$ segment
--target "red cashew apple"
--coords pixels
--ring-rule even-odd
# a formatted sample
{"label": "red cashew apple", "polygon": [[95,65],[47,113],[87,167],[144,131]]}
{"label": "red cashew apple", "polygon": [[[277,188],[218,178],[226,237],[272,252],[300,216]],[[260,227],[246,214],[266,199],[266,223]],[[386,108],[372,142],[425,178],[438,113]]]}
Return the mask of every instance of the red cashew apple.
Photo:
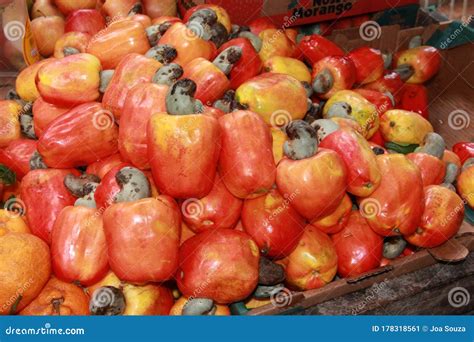
{"label": "red cashew apple", "polygon": [[101,159],[95,162],[88,165],[86,171],[87,174],[91,174],[96,175],[101,179],[114,167],[118,165],[123,163],[122,157],[118,152],[107,157]]}
{"label": "red cashew apple", "polygon": [[73,0],[75,1],[67,0],[54,0],[54,4],[58,7],[61,12],[66,15],[76,10],[89,8],[90,9],[94,8],[96,6],[97,0]]}
{"label": "red cashew apple", "polygon": [[104,277],[108,270],[108,264],[107,249],[101,213],[95,209],[81,206],[68,206],[63,209],[57,218],[53,226],[51,248],[51,257],[54,274],[60,279],[67,282],[78,282],[83,285],[87,286],[96,283]]}
{"label": "red cashew apple", "polygon": [[331,213],[324,217],[318,219],[311,222],[311,225],[323,232],[327,234],[333,234],[337,233],[343,229],[347,224],[353,205],[350,197],[346,194],[337,208]]}
{"label": "red cashew apple", "polygon": [[323,148],[330,149],[338,153],[339,157],[344,161],[347,168],[347,178],[348,182],[347,191],[357,196],[366,197],[375,191],[379,185],[381,180],[381,173],[377,165],[375,156],[368,142],[358,133],[353,130],[345,128],[341,128],[331,133],[322,140],[319,146]]}
{"label": "red cashew apple", "polygon": [[[345,194],[347,183],[347,171],[344,162],[335,151],[327,149],[318,149],[315,129],[302,120],[290,122],[286,129],[289,140],[285,142],[284,148],[286,157],[278,163],[276,181],[279,190],[284,196],[293,198],[291,205],[304,217],[309,220],[315,220],[331,213],[338,207]],[[316,197],[314,191],[318,191]]]}
{"label": "red cashew apple", "polygon": [[253,292],[257,285],[259,273],[259,261],[260,257],[257,245],[247,234],[240,231],[228,229],[218,229],[205,231],[185,241],[180,248],[179,255],[180,266],[176,278],[179,289],[183,295],[211,299],[220,304],[227,304],[245,299]]}
{"label": "red cashew apple", "polygon": [[125,19],[113,22],[104,29],[98,32],[91,40],[88,45],[87,52],[95,56],[100,60],[103,69],[115,69],[122,59],[127,55],[131,53],[143,54],[147,52],[150,48],[145,29],[140,23],[129,19]]}
{"label": "red cashew apple", "polygon": [[338,91],[340,90],[351,89],[356,80],[356,70],[353,62],[346,57],[338,56],[328,56],[319,60],[313,65],[312,80],[312,86],[317,96],[324,99],[328,99]]}
{"label": "red cashew apple", "polygon": [[34,125],[35,135],[40,139],[47,126],[58,117],[66,113],[70,110],[69,107],[62,107],[51,104],[47,102],[40,96],[33,104],[32,108]]}
{"label": "red cashew apple", "polygon": [[88,44],[91,38],[92,37],[87,34],[79,32],[70,32],[62,35],[56,42],[54,49],[54,58],[62,58],[68,55],[73,54],[78,52],[81,53],[85,53]]}
{"label": "red cashew apple", "polygon": [[303,229],[305,225],[305,221],[291,205],[292,197],[284,197],[279,193],[277,189],[273,189],[265,195],[252,199],[245,200],[242,211],[242,223],[245,231],[252,237],[259,247],[262,254],[274,258],[282,258],[287,256],[294,250],[297,245],[299,240],[303,233]]}
{"label": "red cashew apple", "polygon": [[179,209],[174,200],[167,196],[159,196],[155,198],[147,198],[131,202],[116,203],[105,210],[103,217],[104,227],[107,243],[110,267],[115,274],[122,280],[129,281],[135,283],[162,282],[172,278],[178,268],[178,251],[180,240],[180,227],[181,223]]}
{"label": "red cashew apple", "polygon": [[143,56],[137,53],[130,53],[123,58],[118,64],[104,94],[102,102],[105,109],[111,111],[117,120],[120,120],[128,93],[134,86],[138,84],[151,82],[152,78],[155,74],[162,64],[156,60]]}
{"label": "red cashew apple", "polygon": [[465,141],[463,142],[459,142],[454,145],[452,149],[452,150],[459,158],[462,165],[465,161],[470,158],[474,158],[474,142],[469,142]]}
{"label": "red cashew apple", "polygon": [[334,43],[327,39],[317,34],[312,34],[314,35],[305,36],[299,43],[296,50],[296,54],[298,58],[303,57],[306,62],[312,65],[320,60],[325,57],[332,56],[344,56],[344,51]]}
{"label": "red cashew apple", "polygon": [[338,257],[333,243],[328,235],[309,225],[305,228],[302,236],[293,252],[288,257],[281,262],[285,265],[286,281],[289,285],[299,290],[308,290],[322,287],[332,281],[336,274],[338,262]]}
{"label": "red cashew apple", "polygon": [[146,14],[152,18],[159,18],[163,16],[175,16],[177,12],[177,2],[174,0],[164,0],[160,1],[148,0],[142,0],[144,8]]}
{"label": "red cashew apple", "polygon": [[76,199],[64,185],[64,180],[65,176],[71,173],[78,175],[76,170],[42,169],[37,169],[29,172],[23,179],[20,186],[20,197],[23,202],[27,220],[32,233],[45,241],[49,244],[51,241],[51,235],[54,223],[56,219],[64,207],[73,205]]}
{"label": "red cashew apple", "polygon": [[20,138],[11,142],[8,146],[0,150],[0,163],[8,167],[14,171],[18,180],[21,180],[23,176],[27,174],[30,170],[30,160],[33,154],[37,149],[37,141],[29,139]]}
{"label": "red cashew apple", "polygon": [[415,152],[407,155],[407,158],[417,165],[420,171],[422,179],[423,186],[434,185],[438,185],[442,183],[446,174],[446,163],[442,160],[432,155],[425,153],[421,153]]}
{"label": "red cashew apple", "polygon": [[377,233],[383,236],[404,235],[410,235],[415,232],[419,224],[424,207],[423,197],[424,198],[421,174],[417,166],[405,156],[401,154],[383,154],[376,157],[378,167],[382,176],[379,187],[368,197],[364,198],[359,198],[359,204],[362,215],[363,214],[371,228]]}
{"label": "red cashew apple", "polygon": [[441,63],[441,56],[439,51],[435,47],[429,46],[420,46],[410,49],[397,52],[394,56],[393,65],[397,68],[409,68],[409,75],[410,75],[406,81],[407,83],[420,84],[429,80],[439,71]]}
{"label": "red cashew apple", "polygon": [[219,120],[222,137],[221,144],[222,148],[219,161],[219,167],[222,179],[228,190],[235,196],[239,198],[251,198],[260,196],[268,192],[273,185],[275,181],[276,168],[273,156],[272,147],[272,139],[270,131],[268,127],[262,119],[256,114],[250,111],[236,111],[223,116]]}
{"label": "red cashew apple", "polygon": [[99,11],[95,9],[79,9],[69,14],[66,19],[65,28],[65,32],[81,32],[93,36],[100,31],[106,27],[105,19]]}
{"label": "red cashew apple", "polygon": [[110,21],[116,21],[127,16],[133,7],[137,2],[133,0],[105,0],[100,10],[106,17]]}
{"label": "red cashew apple", "polygon": [[96,100],[100,97],[99,90],[101,63],[95,56],[85,53],[81,53],[72,55],[46,63],[38,70],[36,82],[39,93],[44,100],[58,106],[69,107]]}
{"label": "red cashew apple", "polygon": [[262,69],[262,62],[258,54],[255,49],[247,38],[236,38],[230,40],[222,45],[217,52],[217,54],[232,46],[240,47],[242,51],[242,56],[234,65],[229,75],[230,83],[230,88],[235,89],[248,80],[258,75]]}
{"label": "red cashew apple", "polygon": [[70,111],[58,117],[49,124],[38,142],[38,151],[43,158],[44,163],[50,167],[63,168],[67,168],[87,165],[100,159],[112,155],[118,151],[117,141],[118,135],[118,128],[114,122],[112,114],[104,109],[100,103],[96,102],[91,102],[76,107]]}
{"label": "red cashew apple", "polygon": [[372,82],[378,79],[383,76],[384,70],[384,61],[381,53],[379,50],[365,46],[363,47],[357,48],[349,52],[347,56],[353,63],[355,67],[356,76],[356,80],[355,80],[357,84],[364,84]]}
{"label": "red cashew apple", "polygon": [[453,191],[440,185],[431,185],[424,188],[425,208],[419,225],[416,232],[406,237],[407,241],[413,245],[420,247],[429,248],[435,247],[443,243],[448,240],[456,234],[461,226],[464,218],[464,201]]}
{"label": "red cashew apple", "polygon": [[218,228],[234,228],[241,215],[242,205],[242,201],[231,194],[222,181],[221,177],[217,174],[212,188],[208,195],[198,200],[185,200],[182,205],[183,220],[191,230],[197,233]]}
{"label": "red cashew apple", "polygon": [[121,112],[118,143],[120,153],[125,161],[130,162],[139,169],[149,169],[147,135],[142,133],[147,130],[148,122],[153,113],[166,113],[166,108],[165,101],[169,86],[150,83],[139,83],[128,92]]}
{"label": "red cashew apple", "polygon": [[195,59],[199,57],[210,60],[215,56],[216,48],[214,44],[199,37],[184,24],[180,22],[176,22],[164,33],[159,42],[161,44],[165,44],[170,45],[176,49],[177,55],[173,62],[183,66]]}
{"label": "red cashew apple", "polygon": [[338,259],[338,265],[337,272],[340,277],[354,277],[379,267],[382,258],[383,238],[374,232],[369,226],[367,222],[361,214],[357,211],[352,211],[347,224],[345,228],[332,236]]}
{"label": "red cashew apple", "polygon": [[53,54],[56,41],[64,34],[65,26],[64,18],[59,16],[52,16],[50,17],[39,17],[31,21],[31,32],[39,53],[44,57],[48,57]]}
{"label": "red cashew apple", "polygon": [[392,102],[391,95],[388,95],[376,90],[366,89],[362,88],[354,89],[354,91],[361,95],[375,106],[380,118],[385,112],[394,108],[394,104]]}
{"label": "red cashew apple", "polygon": [[390,93],[393,98],[395,102],[395,107],[400,103],[403,93],[404,85],[405,83],[401,80],[400,75],[395,72],[387,72],[384,76],[372,82],[363,85],[362,88],[365,89],[375,90],[384,93]]}
{"label": "red cashew apple", "polygon": [[426,119],[430,118],[429,117],[429,104],[428,93],[427,89],[424,85],[418,84],[408,84],[407,82],[404,86],[402,97],[401,96],[400,109],[406,110],[418,113]]}

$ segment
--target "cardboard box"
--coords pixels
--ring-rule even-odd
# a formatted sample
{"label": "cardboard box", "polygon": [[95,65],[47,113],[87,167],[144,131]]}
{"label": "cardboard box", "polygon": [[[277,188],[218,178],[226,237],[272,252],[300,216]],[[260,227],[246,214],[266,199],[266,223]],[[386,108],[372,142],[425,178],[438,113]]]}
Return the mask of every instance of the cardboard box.
{"label": "cardboard box", "polygon": [[181,14],[185,14],[186,10],[194,6],[205,3],[219,5],[225,8],[229,13],[233,22],[237,24],[244,25],[257,18],[262,17],[268,17],[278,26],[288,27],[336,19],[343,17],[353,16],[370,13],[412,4],[419,4],[419,0],[386,0],[382,1],[366,0],[178,0],[178,7]]}

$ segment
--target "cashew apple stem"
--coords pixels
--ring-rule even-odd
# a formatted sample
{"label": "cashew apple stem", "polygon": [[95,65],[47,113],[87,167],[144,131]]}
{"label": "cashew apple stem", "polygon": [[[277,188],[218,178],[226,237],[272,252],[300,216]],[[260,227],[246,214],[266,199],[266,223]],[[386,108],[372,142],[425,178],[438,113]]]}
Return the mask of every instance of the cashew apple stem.
{"label": "cashew apple stem", "polygon": [[153,47],[149,50],[147,52],[145,55],[146,57],[154,59],[158,61],[163,64],[167,64],[173,61],[177,56],[177,52],[175,48],[170,45],[166,44],[161,44]]}
{"label": "cashew apple stem", "polygon": [[336,131],[339,130],[340,126],[336,123],[333,121],[329,119],[318,119],[311,123],[311,126],[316,130],[317,136],[318,144],[326,138],[327,136]]}
{"label": "cashew apple stem", "polygon": [[184,115],[193,114],[202,110],[202,103],[194,98],[196,91],[197,87],[195,82],[189,79],[180,79],[172,85],[168,91],[166,99],[166,106],[168,114],[173,115]]}
{"label": "cashew apple stem", "polygon": [[147,177],[143,172],[136,168],[127,166],[118,171],[115,177],[116,181],[119,185],[121,187],[121,191],[114,197],[114,202],[130,202],[149,197],[151,196],[150,184]]}
{"label": "cashew apple stem", "polygon": [[239,61],[242,55],[242,49],[237,46],[231,46],[223,51],[214,59],[213,64],[219,68],[225,75],[229,75],[235,63]]}
{"label": "cashew apple stem", "polygon": [[30,170],[42,169],[46,169],[48,168],[47,166],[44,162],[41,155],[40,155],[38,151],[35,151],[32,155],[29,162],[30,168]]}
{"label": "cashew apple stem", "polygon": [[441,160],[443,157],[446,146],[444,139],[439,134],[432,132],[425,134],[423,143],[414,152],[425,153],[436,157]]}
{"label": "cashew apple stem", "polygon": [[394,259],[400,255],[403,251],[407,245],[407,242],[400,236],[391,236],[393,237],[389,237],[385,238],[383,248],[383,256],[388,259]]}
{"label": "cashew apple stem", "polygon": [[315,77],[313,83],[313,90],[318,94],[322,94],[326,93],[331,90],[334,84],[334,78],[330,70],[326,68],[325,68],[319,72]]}
{"label": "cashew apple stem", "polygon": [[212,299],[204,298],[190,298],[183,307],[182,311],[182,315],[194,316],[201,315],[215,315],[215,313],[217,308]]}
{"label": "cashew apple stem", "polygon": [[113,76],[115,71],[111,69],[107,70],[104,70],[100,72],[100,82],[99,91],[104,94]]}
{"label": "cashew apple stem", "polygon": [[409,79],[414,73],[414,70],[412,66],[408,64],[401,64],[395,69],[393,71],[398,74],[403,81],[405,81]]}
{"label": "cashew apple stem", "polygon": [[95,175],[91,174],[85,174],[78,176],[72,174],[68,174],[64,179],[64,184],[71,194],[77,197],[83,197],[87,195],[94,189],[94,185],[98,185],[100,178]]}
{"label": "cashew apple stem", "polygon": [[175,63],[171,63],[161,67],[155,74],[152,81],[156,84],[161,84],[170,86],[180,78],[183,74],[183,70],[181,66]]}
{"label": "cashew apple stem", "polygon": [[294,160],[298,160],[307,158],[311,157],[316,154],[318,145],[317,138],[317,134],[315,129],[311,125],[306,122],[302,120],[297,120],[291,122],[286,128],[286,132],[289,140],[284,143],[284,152],[287,157]]}
{"label": "cashew apple stem", "polygon": [[351,116],[352,110],[352,108],[348,103],[344,102],[335,102],[329,109],[327,113],[327,118],[339,117],[348,119],[355,120],[355,118]]}
{"label": "cashew apple stem", "polygon": [[233,90],[228,90],[221,99],[216,100],[213,105],[213,107],[214,107],[221,110],[225,113],[229,113],[233,111],[236,105],[235,100],[235,91]]}
{"label": "cashew apple stem", "polygon": [[19,118],[20,120],[20,124],[22,133],[28,138],[31,139],[37,139],[35,132],[34,125],[33,116],[29,114],[21,114]]}

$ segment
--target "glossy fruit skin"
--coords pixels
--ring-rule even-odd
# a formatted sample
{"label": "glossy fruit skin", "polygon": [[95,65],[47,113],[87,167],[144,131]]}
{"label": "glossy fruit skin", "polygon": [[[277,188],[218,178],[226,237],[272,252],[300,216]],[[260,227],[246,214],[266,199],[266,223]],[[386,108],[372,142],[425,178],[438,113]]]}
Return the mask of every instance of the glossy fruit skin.
{"label": "glossy fruit skin", "polygon": [[295,78],[301,82],[311,82],[311,75],[310,71],[306,65],[301,61],[295,58],[278,56],[274,56],[266,60],[264,64],[264,68],[266,72],[279,73],[289,75]]}
{"label": "glossy fruit skin", "polygon": [[291,207],[291,198],[285,198],[279,193],[277,189],[272,189],[267,194],[253,199],[249,199],[245,200],[242,210],[242,222],[244,229],[255,241],[260,249],[261,253],[269,257],[279,259],[288,256],[295,248],[299,240],[302,235],[305,224],[305,220],[295,209]]}
{"label": "glossy fruit skin", "polygon": [[204,104],[210,106],[217,100],[223,96],[226,91],[230,88],[230,82],[226,75],[216,66],[211,62],[206,59],[199,57],[186,64],[184,71],[183,78],[187,78],[192,80],[197,84],[196,92],[194,97],[199,100]]}
{"label": "glossy fruit skin", "polygon": [[248,80],[258,75],[262,69],[262,62],[258,54],[250,42],[247,38],[235,38],[230,40],[222,45],[217,52],[217,55],[229,47],[234,46],[239,46],[242,50],[242,57],[234,65],[229,75],[228,76],[230,80],[230,89],[237,89],[242,84]]}
{"label": "glossy fruit skin", "polygon": [[367,222],[358,211],[352,211],[348,223],[345,228],[336,234],[332,235],[332,239],[338,256],[338,275],[344,278],[357,276],[361,274],[369,271],[378,267],[382,258],[383,238],[374,232],[369,226]]}
{"label": "glossy fruit skin", "polygon": [[[176,300],[173,306],[170,311],[170,316],[179,316],[183,315],[182,312],[184,307],[188,301],[188,298],[181,296],[180,298]],[[216,310],[214,314],[216,316],[230,316],[231,314],[229,307],[226,305],[216,305]]]}
{"label": "glossy fruit skin", "polygon": [[36,84],[40,94],[45,101],[58,106],[69,107],[93,101],[100,97],[99,88],[99,73],[101,69],[101,63],[95,56],[85,53],[80,53],[55,60],[43,65],[38,71],[36,80]]}
{"label": "glossy fruit skin", "polygon": [[433,128],[430,122],[417,113],[407,111],[398,109],[394,109],[386,112],[380,119],[380,130],[384,139],[387,141],[394,142],[400,144],[421,144],[424,138],[427,133],[433,132]]}
{"label": "glossy fruit skin", "polygon": [[392,101],[389,96],[379,91],[369,89],[359,88],[354,90],[355,92],[361,95],[375,106],[377,112],[380,118],[387,110],[394,109]]}
{"label": "glossy fruit skin", "polygon": [[370,83],[365,84],[361,87],[364,89],[376,90],[382,93],[389,92],[391,93],[395,101],[396,107],[400,103],[403,92],[404,84],[405,84],[397,73],[393,72],[387,72],[384,76]]}
{"label": "glossy fruit skin", "polygon": [[269,29],[276,29],[277,27],[273,23],[268,17],[260,17],[262,18],[257,18],[251,21],[248,25],[250,29],[253,34],[258,35],[264,30]]}
{"label": "glossy fruit skin", "polygon": [[285,266],[286,282],[291,286],[300,290],[308,290],[322,287],[332,281],[337,271],[338,257],[333,243],[328,235],[309,225],[305,228],[302,236],[293,252],[287,258],[282,261]]}
{"label": "glossy fruit skin", "polygon": [[458,142],[453,146],[452,150],[460,159],[462,165],[465,161],[470,158],[474,158],[474,142]]}
{"label": "glossy fruit skin", "polygon": [[311,222],[311,225],[323,232],[327,234],[333,234],[337,233],[343,229],[347,224],[353,205],[350,197],[346,194],[337,208],[331,213],[324,217],[318,219]]}
{"label": "glossy fruit skin", "polygon": [[419,223],[424,209],[423,192],[423,185],[420,172],[417,166],[405,156],[401,154],[383,154],[376,157],[378,166],[382,175],[382,179],[378,188],[368,197],[359,200],[360,209],[372,229],[377,233],[383,236],[404,235],[411,235],[416,229]]}
{"label": "glossy fruit skin", "polygon": [[327,136],[320,144],[319,147],[330,149],[338,153],[345,163],[347,170],[348,192],[357,196],[364,197],[369,196],[379,186],[381,179],[381,174],[377,164],[375,156],[369,144],[362,135],[353,130],[345,128],[341,128]]}
{"label": "glossy fruit skin", "polygon": [[196,36],[194,32],[190,30],[182,22],[176,22],[167,30],[160,40],[160,44],[167,44],[172,46],[177,50],[178,54],[176,58],[173,62],[178,64],[184,66],[191,61],[199,57],[209,60],[214,58],[216,51],[216,47],[212,42],[206,41]]}
{"label": "glossy fruit skin", "polygon": [[50,244],[53,226],[56,219],[64,207],[73,205],[76,199],[67,189],[64,185],[64,177],[68,174],[79,174],[76,170],[45,169],[31,170],[22,180],[20,188],[20,194],[21,200],[26,204],[26,215],[27,221],[32,233]]}
{"label": "glossy fruit skin", "polygon": [[356,72],[356,83],[361,85],[372,82],[383,76],[384,68],[384,61],[381,52],[378,50],[365,46],[352,50],[347,56],[354,64]]}
{"label": "glossy fruit skin", "polygon": [[171,291],[167,286],[155,283],[144,285],[137,285],[125,282],[119,279],[113,272],[109,272],[101,281],[88,288],[89,295],[92,295],[96,289],[102,286],[112,286],[117,288],[121,288],[125,298],[126,305],[125,310],[123,313],[124,316],[155,315],[168,315],[174,302],[173,296]]}
{"label": "glossy fruit skin", "polygon": [[311,35],[303,37],[303,38],[298,45],[297,54],[298,52],[298,57],[303,57],[308,64],[312,65],[317,62],[321,59],[328,56],[342,56],[345,54],[343,50],[336,45],[336,44],[321,36],[316,34]]}
{"label": "glossy fruit skin", "polygon": [[[337,153],[331,150],[322,148],[313,156],[309,158],[298,160],[293,160],[286,158],[282,159],[278,165],[276,181],[279,190],[284,196],[293,198],[291,204],[301,215],[309,220],[315,220],[331,213],[338,207],[345,194],[345,190],[347,185],[347,171],[344,163]],[[314,196],[317,188],[318,196]]]}
{"label": "glossy fruit skin", "polygon": [[124,163],[123,159],[119,153],[115,153],[96,162],[92,163],[87,166],[86,173],[97,175],[100,179],[104,178],[107,173],[114,167],[123,163]]}
{"label": "glossy fruit skin", "polygon": [[442,183],[444,179],[446,172],[446,163],[442,160],[434,156],[424,153],[411,153],[407,155],[408,160],[409,159],[417,165],[421,173],[422,181],[424,187],[431,185],[438,185]]}
{"label": "glossy fruit skin", "polygon": [[116,179],[116,175],[121,169],[130,165],[124,162],[118,162],[115,166],[111,167],[107,173],[102,177],[99,185],[98,185],[94,194],[94,198],[96,203],[96,207],[103,212],[107,208],[114,203],[115,196],[120,192],[121,188]]}
{"label": "glossy fruit skin", "polygon": [[161,67],[161,63],[153,59],[135,53],[131,53],[124,57],[119,63],[103,97],[102,103],[105,109],[111,111],[117,120],[120,120],[123,110],[124,104],[126,100],[128,92],[135,86],[139,84],[150,83],[157,70]]}
{"label": "glossy fruit skin", "polygon": [[87,165],[100,159],[112,155],[118,151],[117,139],[118,137],[118,127],[116,126],[110,113],[106,112],[101,104],[97,102],[91,102],[76,107],[70,111],[53,120],[48,126],[38,142],[38,151],[43,158],[43,160],[49,167],[62,168],[68,168]]}
{"label": "glossy fruit skin", "polygon": [[112,22],[104,29],[98,32],[91,40],[87,48],[87,52],[97,57],[101,62],[103,69],[115,69],[122,59],[127,55],[131,53],[144,54],[150,49],[150,46],[143,26],[138,22],[127,19]]}
{"label": "glossy fruit skin", "polygon": [[402,109],[418,113],[426,119],[430,118],[429,117],[429,110],[428,108],[429,104],[428,93],[427,89],[424,85],[418,84],[411,84],[407,83],[404,87],[403,93],[400,104],[400,109]]}
{"label": "glossy fruit skin", "polygon": [[21,134],[21,130],[19,118],[22,108],[22,106],[16,102],[12,100],[0,100],[0,148],[8,146],[11,142],[20,138]]}
{"label": "glossy fruit skin", "polygon": [[241,215],[242,205],[242,201],[231,194],[224,185],[220,176],[217,174],[212,188],[208,195],[196,201],[185,201],[182,205],[181,210],[183,214],[183,219],[189,228],[196,233],[219,228],[234,228]]}
{"label": "glossy fruit skin", "polygon": [[457,179],[456,184],[457,189],[459,194],[470,207],[474,209],[474,166],[470,166],[461,172]]}
{"label": "glossy fruit skin", "polygon": [[351,111],[350,115],[359,123],[362,129],[362,134],[366,139],[370,139],[372,136],[379,129],[379,116],[377,112],[377,108],[370,102],[361,95],[354,91],[350,90],[341,90],[333,94],[326,103],[323,109],[323,115],[326,119],[329,110],[334,103],[341,102],[345,102],[351,107]]}
{"label": "glossy fruit skin", "polygon": [[249,80],[241,85],[236,91],[235,99],[241,104],[248,107],[248,109],[260,115],[268,125],[276,127],[286,124],[291,120],[302,119],[305,115],[308,108],[306,91],[299,81],[288,75],[273,73],[264,73]]}
{"label": "glossy fruit skin", "polygon": [[17,180],[21,180],[30,170],[30,161],[32,154],[36,151],[37,145],[37,141],[29,139],[20,138],[11,142],[8,146],[0,151],[0,163],[10,168],[16,174]]}
{"label": "glossy fruit skin", "polygon": [[172,0],[159,1],[159,2],[152,0],[144,0],[143,3],[146,14],[152,18],[160,18],[164,16],[177,16],[177,10],[176,1]]}
{"label": "glossy fruit skin", "polygon": [[0,300],[3,304],[0,307],[0,315],[10,314],[12,307],[21,295],[16,312],[20,311],[36,298],[39,293],[50,277],[51,271],[51,267],[49,249],[46,243],[34,235],[27,233],[20,233],[10,232],[4,228],[0,228],[0,276],[3,280],[0,290]]}
{"label": "glossy fruit skin", "polygon": [[[62,281],[54,277],[52,277],[45,286],[37,297],[25,308],[20,313],[20,315],[35,316],[68,316],[89,315],[89,298],[83,289],[72,283]],[[56,308],[54,302],[58,301],[58,305]]]}
{"label": "glossy fruit skin", "polygon": [[441,56],[439,51],[435,47],[427,46],[420,46],[418,47],[398,52],[394,55],[394,59],[393,63],[395,67],[405,64],[410,65],[414,70],[414,74],[405,83],[420,84],[425,82],[432,78],[439,70],[441,63]]}
{"label": "glossy fruit skin", "polygon": [[84,53],[86,52],[86,49],[91,37],[90,35],[79,32],[70,32],[62,35],[56,42],[54,49],[54,57],[59,59],[59,58],[65,58],[64,49],[68,47],[77,49],[79,52]]}
{"label": "glossy fruit skin", "polygon": [[[189,297],[198,291],[200,297],[209,298],[220,304],[227,304],[241,300],[249,296],[254,290],[257,285],[258,279],[259,260],[260,256],[257,245],[247,234],[240,231],[227,229],[218,229],[205,231],[187,240],[181,247],[179,253],[180,267],[177,273],[177,283],[182,294]],[[214,255],[210,259],[209,255]],[[208,285],[203,287],[203,283]]]}
{"label": "glossy fruit skin", "polygon": [[96,0],[77,0],[72,2],[69,0],[54,0],[54,4],[58,7],[61,12],[66,15],[76,10],[82,9],[93,8],[96,6]]}
{"label": "glossy fruit skin", "polygon": [[152,114],[159,113],[166,115],[166,106],[165,101],[168,90],[168,86],[151,83],[140,83],[130,89],[127,94],[120,119],[119,134],[118,144],[120,153],[125,161],[131,162],[134,166],[140,169],[149,169],[147,136],[143,132],[147,130],[148,122]]}
{"label": "glossy fruit skin", "polygon": [[[108,247],[109,263],[112,270],[120,279],[136,283],[161,282],[172,278],[178,267],[178,252],[180,240],[180,229],[181,222],[179,209],[174,200],[167,196],[160,196],[156,198],[147,198],[132,202],[125,202],[113,204],[105,211],[103,216],[104,228]],[[160,248],[156,248],[159,244]]]}
{"label": "glossy fruit skin", "polygon": [[33,64],[28,66],[19,73],[16,79],[16,91],[23,100],[31,102],[36,100],[40,95],[37,88],[36,83],[36,77],[39,69],[46,64],[50,62],[56,60],[53,58],[47,58],[39,61]]}
{"label": "glossy fruit skin", "polygon": [[288,138],[286,134],[282,129],[274,127],[273,127],[269,130],[271,130],[272,138],[273,141],[272,146],[275,163],[277,165],[280,160],[284,157],[283,146],[285,142],[286,142]]}
{"label": "glossy fruit skin", "polygon": [[50,16],[46,17],[40,17],[33,19],[30,23],[30,30],[33,41],[36,43],[37,51],[42,57],[49,57],[54,54],[55,43],[64,33],[65,23],[63,17],[57,16]]}
{"label": "glossy fruit skin", "polygon": [[65,32],[80,32],[88,34],[91,36],[93,36],[101,30],[105,28],[106,24],[105,19],[99,11],[95,9],[79,9],[69,14],[66,19],[65,28]]}
{"label": "glossy fruit skin", "polygon": [[291,57],[295,54],[296,46],[285,34],[283,30],[279,29],[265,29],[259,33],[259,36],[262,41],[262,47],[260,51],[259,50],[259,55],[262,61],[265,62],[269,59],[276,56]]}
{"label": "glossy fruit skin", "polygon": [[[446,163],[452,163],[456,165],[460,168],[462,167],[462,165],[460,157],[454,152],[450,150],[446,149],[445,149],[442,160]],[[473,157],[474,155],[474,148],[473,150]],[[454,145],[455,146],[458,144]]]}
{"label": "glossy fruit skin", "polygon": [[353,62],[346,57],[340,56],[328,56],[321,59],[313,65],[312,79],[314,80],[317,74],[324,70],[329,70],[332,75],[334,79],[334,83],[332,88],[327,92],[323,94],[318,94],[319,98],[328,99],[338,91],[347,89],[351,89],[354,84],[356,80],[356,69]]}
{"label": "glossy fruit skin", "polygon": [[102,1],[103,3],[100,9],[102,14],[107,18],[112,21],[123,20],[123,18],[127,16],[129,12],[132,8],[135,3],[137,3],[132,0],[108,0]]}
{"label": "glossy fruit skin", "polygon": [[427,248],[432,248],[442,244],[448,240],[456,234],[461,226],[464,218],[464,201],[454,192],[447,188],[437,185],[432,185],[424,188],[425,198],[425,208],[417,231],[413,234],[407,237],[407,241],[415,246]]}
{"label": "glossy fruit skin", "polygon": [[220,149],[219,142],[221,138],[218,121],[212,117],[200,114],[178,115],[171,115],[155,114],[150,119],[148,126],[148,154],[154,180],[160,191],[175,198],[200,198],[205,196],[211,191],[216,172]]}
{"label": "glossy fruit skin", "polygon": [[44,132],[46,128],[53,120],[62,115],[68,112],[71,109],[68,107],[62,107],[51,104],[47,102],[41,97],[40,97],[35,100],[32,108],[34,124],[35,131],[35,135],[40,138]]}
{"label": "glossy fruit skin", "polygon": [[108,264],[107,249],[101,213],[94,208],[90,208],[78,206],[68,206],[63,209],[57,218],[53,227],[51,247],[53,271],[58,278],[64,281],[69,282],[79,281],[83,285],[87,286],[95,283],[104,277],[108,270]]}
{"label": "glossy fruit skin", "polygon": [[275,180],[276,170],[272,149],[272,138],[269,129],[260,116],[250,111],[235,111],[224,116],[219,119],[221,131],[221,152],[219,160],[219,167],[221,176],[224,183],[228,190],[235,196],[242,199],[257,197],[268,192],[273,185]]}

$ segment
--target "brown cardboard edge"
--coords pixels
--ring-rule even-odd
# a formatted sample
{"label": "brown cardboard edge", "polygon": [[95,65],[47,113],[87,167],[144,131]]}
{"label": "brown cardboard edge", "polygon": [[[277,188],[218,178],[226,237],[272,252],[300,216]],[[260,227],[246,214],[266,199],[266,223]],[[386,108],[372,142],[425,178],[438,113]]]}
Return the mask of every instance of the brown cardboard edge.
{"label": "brown cardboard edge", "polygon": [[[435,264],[439,261],[427,250],[422,250],[410,256],[395,260],[391,266],[394,267],[388,272],[384,272],[380,273],[378,269],[371,271],[375,275],[366,277],[357,282],[352,283],[348,283],[346,279],[339,279],[329,284],[322,288],[298,293],[298,295],[303,294],[305,298],[297,300],[292,300],[290,306],[286,307],[276,307],[270,304],[249,311],[246,315],[271,315],[282,314],[290,308],[297,306],[303,308],[310,307],[334,298],[366,288],[376,283],[418,270]],[[474,235],[470,234],[456,237],[456,242],[463,246],[467,250],[471,252],[474,250]]]}

